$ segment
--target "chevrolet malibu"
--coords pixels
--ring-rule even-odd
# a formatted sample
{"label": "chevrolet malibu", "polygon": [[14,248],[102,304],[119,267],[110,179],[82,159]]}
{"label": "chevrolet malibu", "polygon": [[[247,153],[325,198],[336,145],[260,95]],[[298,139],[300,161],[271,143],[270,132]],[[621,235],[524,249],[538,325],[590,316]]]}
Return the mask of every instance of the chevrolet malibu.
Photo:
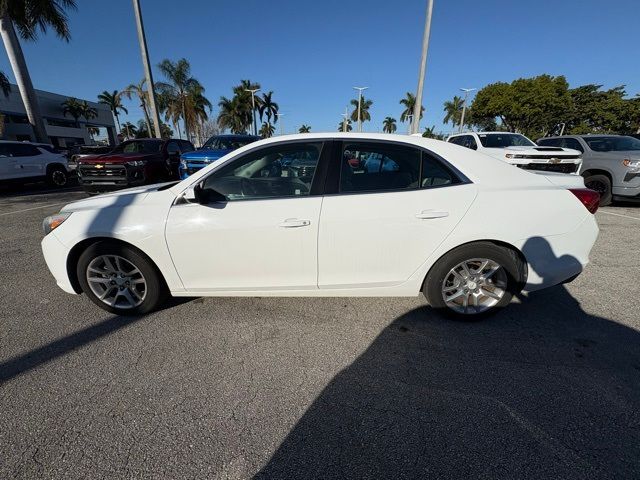
{"label": "chevrolet malibu", "polygon": [[[370,134],[337,133],[283,136],[252,143],[229,154],[180,182],[134,188],[71,203],[44,221],[43,253],[47,264],[61,289],[72,294],[85,293],[93,303],[114,314],[143,314],[159,307],[168,296],[415,296],[422,293],[434,310],[465,317],[483,316],[506,306],[516,293],[532,291],[572,280],[584,269],[598,232],[593,213],[598,207],[598,193],[575,186],[575,176],[533,174],[487,156],[453,144],[417,137]],[[359,158],[377,158],[385,168],[366,168],[350,161],[354,154]],[[304,158],[304,169],[282,159]]]}

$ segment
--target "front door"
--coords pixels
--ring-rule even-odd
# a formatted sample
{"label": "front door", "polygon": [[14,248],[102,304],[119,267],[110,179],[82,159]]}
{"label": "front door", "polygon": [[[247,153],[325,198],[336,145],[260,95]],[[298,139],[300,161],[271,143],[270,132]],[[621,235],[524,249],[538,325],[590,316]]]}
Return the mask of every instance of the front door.
{"label": "front door", "polygon": [[[170,211],[166,229],[166,238],[174,263],[186,289],[192,292],[278,290],[305,290],[317,288],[317,239],[322,196],[312,195],[312,186],[322,149],[322,142],[297,142],[259,148],[244,154],[221,166],[199,183],[202,193],[200,199],[207,195],[213,198],[209,202],[176,204]],[[213,197],[221,194],[226,198],[221,201]],[[293,160],[283,167],[283,158]]]}

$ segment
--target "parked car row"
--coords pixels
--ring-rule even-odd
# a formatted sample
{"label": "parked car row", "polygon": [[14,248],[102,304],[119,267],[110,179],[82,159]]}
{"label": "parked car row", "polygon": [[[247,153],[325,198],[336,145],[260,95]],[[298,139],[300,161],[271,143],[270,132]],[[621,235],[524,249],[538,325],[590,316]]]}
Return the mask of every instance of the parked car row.
{"label": "parked car row", "polygon": [[607,135],[570,135],[541,138],[535,143],[521,134],[505,132],[468,132],[449,136],[447,141],[497,158],[520,168],[536,172],[552,172],[581,175],[586,186],[600,194],[600,205],[609,205],[613,199],[626,200],[640,200],[640,140],[631,136]]}

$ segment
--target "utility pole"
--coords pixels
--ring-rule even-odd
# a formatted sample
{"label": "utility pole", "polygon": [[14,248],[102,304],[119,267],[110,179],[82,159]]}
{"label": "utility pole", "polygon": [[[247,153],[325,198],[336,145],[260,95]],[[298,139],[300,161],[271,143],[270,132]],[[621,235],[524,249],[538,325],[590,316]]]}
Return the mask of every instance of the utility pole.
{"label": "utility pole", "polygon": [[276,113],[276,116],[278,120],[280,120],[280,135],[283,135],[284,133],[283,123],[281,119],[282,115],[283,116],[285,115],[282,113]]}
{"label": "utility pole", "polygon": [[252,103],[252,118],[254,136],[255,134],[257,137],[257,127],[255,115],[255,93],[261,89],[258,88],[254,89],[246,89],[244,90],[251,93]]}
{"label": "utility pole", "polygon": [[418,133],[419,129],[420,118],[422,111],[422,100],[428,50],[433,6],[433,0],[428,0],[425,24],[423,35],[422,52],[420,70],[415,105],[414,104],[413,121],[411,131],[413,134]]}
{"label": "utility pole", "polygon": [[459,89],[465,93],[463,103],[463,107],[460,124],[459,129],[459,133],[463,132],[465,116],[467,105],[467,100],[469,92],[477,90],[474,88],[461,88]]}
{"label": "utility pole", "polygon": [[362,94],[363,90],[365,90],[369,88],[370,87],[352,87],[355,89],[359,91],[358,105],[357,116],[358,128],[358,132],[362,132],[362,123],[361,114]]}
{"label": "utility pole", "polygon": [[143,24],[140,4],[140,0],[132,0],[135,14],[139,42],[145,76],[148,85],[149,105],[154,126],[155,138],[162,138],[159,113],[157,108],[155,90],[149,58],[144,28]]}
{"label": "utility pole", "polygon": [[348,111],[348,107],[345,107],[345,113],[341,115],[344,117],[343,120],[343,132],[347,132],[347,127]]}

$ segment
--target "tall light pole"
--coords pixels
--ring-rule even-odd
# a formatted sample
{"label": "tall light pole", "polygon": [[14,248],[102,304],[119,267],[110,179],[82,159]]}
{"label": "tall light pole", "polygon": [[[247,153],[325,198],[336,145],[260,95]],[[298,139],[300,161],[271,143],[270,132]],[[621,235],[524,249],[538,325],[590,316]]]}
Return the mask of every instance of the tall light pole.
{"label": "tall light pole", "polygon": [[283,135],[284,133],[283,123],[282,122],[281,117],[285,115],[282,113],[276,113],[276,116],[279,121],[280,119],[280,135]]}
{"label": "tall light pole", "polygon": [[343,117],[343,132],[347,133],[347,127],[348,111],[348,107],[345,107],[345,113],[340,115],[344,116]]}
{"label": "tall light pole", "polygon": [[359,91],[358,105],[357,116],[358,128],[358,132],[362,132],[362,123],[361,114],[362,94],[363,90],[365,90],[369,88],[370,87],[352,87],[355,89]]}
{"label": "tall light pole", "polygon": [[154,126],[155,138],[161,138],[161,133],[159,113],[156,104],[156,98],[151,68],[148,53],[146,39],[139,0],[132,0],[134,9],[140,47],[144,71],[148,87],[149,105]]}
{"label": "tall light pole", "polygon": [[407,117],[409,121],[408,124],[408,134],[411,134],[413,126],[413,119],[414,115],[412,114],[408,114]]}
{"label": "tall light pole", "polygon": [[425,24],[423,36],[422,50],[421,63],[415,104],[414,106],[413,119],[411,131],[413,134],[418,133],[422,106],[422,100],[428,50],[431,25],[433,6],[433,0],[428,0]]}
{"label": "tall light pole", "polygon": [[258,136],[257,135],[257,127],[255,115],[255,93],[261,89],[257,88],[255,89],[245,89],[245,91],[250,92],[251,92],[252,104],[252,119],[254,135]]}
{"label": "tall light pole", "polygon": [[468,94],[472,91],[476,91],[476,88],[461,88],[459,89],[465,93],[463,101],[463,107],[460,124],[459,128],[459,132],[460,134],[463,130],[465,116],[467,105]]}

